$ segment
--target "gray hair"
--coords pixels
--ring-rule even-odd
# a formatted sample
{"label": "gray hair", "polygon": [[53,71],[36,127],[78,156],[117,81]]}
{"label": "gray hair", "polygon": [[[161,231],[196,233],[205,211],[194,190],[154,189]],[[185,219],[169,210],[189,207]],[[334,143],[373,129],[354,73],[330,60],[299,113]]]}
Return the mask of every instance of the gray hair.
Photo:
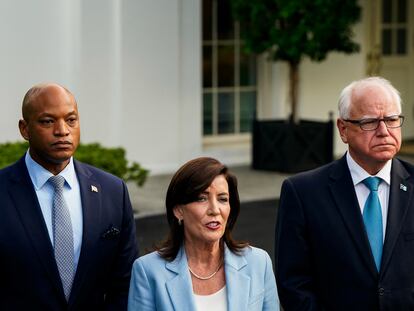
{"label": "gray hair", "polygon": [[371,86],[379,86],[386,90],[391,96],[394,102],[396,103],[400,114],[401,112],[401,99],[399,91],[391,84],[391,82],[381,77],[375,76],[361,79],[356,81],[354,81],[345,87],[340,94],[338,103],[339,117],[343,119],[348,119],[349,117],[352,100],[352,96],[354,91],[360,89]]}

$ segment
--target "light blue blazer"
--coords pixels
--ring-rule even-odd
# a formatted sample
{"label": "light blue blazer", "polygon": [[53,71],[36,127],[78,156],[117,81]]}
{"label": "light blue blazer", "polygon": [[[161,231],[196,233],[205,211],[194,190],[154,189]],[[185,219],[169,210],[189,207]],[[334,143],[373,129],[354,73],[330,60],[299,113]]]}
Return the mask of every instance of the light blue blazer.
{"label": "light blue blazer", "polygon": [[[190,273],[188,269],[187,258],[184,248],[182,246],[173,262],[165,261],[157,252],[153,252],[137,259],[133,266],[128,301],[128,311],[157,310],[196,311]],[[240,255],[234,254],[225,246],[224,262],[227,291],[227,301],[228,311],[279,310],[279,303],[276,285],[271,261],[269,256],[264,250],[252,247],[246,247]]]}

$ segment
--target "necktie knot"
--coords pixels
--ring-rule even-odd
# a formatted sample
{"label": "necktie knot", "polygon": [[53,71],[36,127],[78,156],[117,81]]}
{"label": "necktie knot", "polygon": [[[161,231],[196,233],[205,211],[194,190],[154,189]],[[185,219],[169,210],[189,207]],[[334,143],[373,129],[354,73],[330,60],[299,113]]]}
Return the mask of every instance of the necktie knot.
{"label": "necktie knot", "polygon": [[378,187],[381,181],[382,180],[378,177],[369,177],[363,180],[363,184],[371,191],[378,191]]}
{"label": "necktie knot", "polygon": [[49,182],[51,183],[55,190],[56,191],[62,191],[63,189],[64,184],[65,180],[63,176],[57,175],[56,175],[49,178]]}

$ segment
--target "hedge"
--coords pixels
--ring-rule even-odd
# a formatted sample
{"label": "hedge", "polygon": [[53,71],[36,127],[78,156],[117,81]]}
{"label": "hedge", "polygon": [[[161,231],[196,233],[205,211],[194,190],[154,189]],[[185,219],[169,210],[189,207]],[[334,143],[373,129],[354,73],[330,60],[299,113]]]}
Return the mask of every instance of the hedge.
{"label": "hedge", "polygon": [[[116,148],[109,148],[103,147],[98,143],[83,144],[81,143],[74,155],[76,159],[82,162],[87,163],[104,170],[127,181],[134,181],[139,186],[143,185],[148,175],[149,171],[143,168],[136,162],[129,163],[125,156],[126,153],[124,149],[120,147]],[[6,143],[0,144],[0,168],[5,167],[17,161],[28,149],[28,142],[8,142]]]}

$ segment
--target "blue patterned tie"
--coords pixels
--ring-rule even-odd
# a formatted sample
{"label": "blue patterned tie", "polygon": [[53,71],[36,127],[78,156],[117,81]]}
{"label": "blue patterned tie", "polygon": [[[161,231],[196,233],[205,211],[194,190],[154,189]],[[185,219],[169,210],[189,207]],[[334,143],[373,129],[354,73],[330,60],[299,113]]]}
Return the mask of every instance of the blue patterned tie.
{"label": "blue patterned tie", "polygon": [[65,180],[64,177],[57,175],[49,178],[49,181],[54,188],[52,221],[54,244],[54,252],[55,258],[61,279],[66,299],[68,302],[70,294],[73,280],[75,272],[74,261],[73,231],[69,211],[63,196],[63,188]]}
{"label": "blue patterned tie", "polygon": [[377,177],[369,177],[362,181],[366,187],[369,188],[370,192],[365,204],[363,214],[363,218],[366,230],[370,244],[372,253],[376,264],[377,270],[380,271],[381,259],[382,255],[383,243],[383,231],[382,214],[380,201],[378,195],[378,187],[381,179]]}

